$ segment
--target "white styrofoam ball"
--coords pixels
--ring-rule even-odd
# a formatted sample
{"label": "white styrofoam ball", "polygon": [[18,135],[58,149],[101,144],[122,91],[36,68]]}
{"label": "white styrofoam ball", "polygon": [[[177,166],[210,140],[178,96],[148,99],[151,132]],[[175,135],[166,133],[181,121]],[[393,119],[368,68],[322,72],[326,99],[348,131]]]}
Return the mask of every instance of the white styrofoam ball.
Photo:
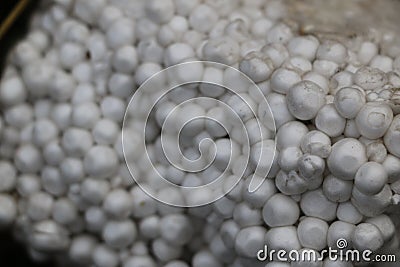
{"label": "white styrofoam ball", "polygon": [[286,123],[280,127],[277,133],[277,149],[281,149],[289,147],[300,147],[301,141],[304,136],[308,133],[308,129],[306,125],[301,122],[297,121],[291,121]]}
{"label": "white styrofoam ball", "polygon": [[15,77],[9,77],[5,79],[2,79],[2,80],[0,84],[0,101],[3,105],[8,106],[10,106],[24,102],[27,96],[27,92],[24,84],[22,79],[17,76],[13,76]]}
{"label": "white styrofoam ball", "polygon": [[336,217],[337,203],[331,201],[327,199],[322,190],[323,189],[317,189],[317,190],[305,192],[302,196],[300,202],[300,206],[302,211],[308,216],[315,217],[327,221],[333,221]]}
{"label": "white styrofoam ball", "polygon": [[385,242],[387,242],[392,239],[395,234],[396,230],[395,226],[392,220],[388,215],[384,214],[371,218],[367,218],[366,223],[370,223],[378,227],[382,234]]}
{"label": "white styrofoam ball", "polygon": [[354,81],[357,85],[366,90],[371,90],[376,89],[381,87],[387,82],[387,78],[385,74],[385,73],[378,69],[370,67],[362,67],[355,73],[354,80]]}
{"label": "white styrofoam ball", "polygon": [[123,218],[127,218],[132,212],[132,207],[133,207],[131,194],[122,189],[115,189],[111,191],[110,191],[106,197],[103,202],[103,208],[106,212],[108,214],[112,217],[119,219]]}
{"label": "white styrofoam ball", "polygon": [[299,240],[302,246],[305,247],[314,249],[318,251],[326,247],[327,243],[328,224],[323,220],[317,218],[309,217],[301,219],[297,229]]}
{"label": "white styrofoam ball", "polygon": [[294,226],[286,226],[282,227],[276,227],[269,229],[265,237],[268,248],[278,250],[282,249],[288,252],[292,250],[297,250],[301,249],[301,245],[298,238],[297,232],[297,228]]}
{"label": "white styrofoam ball", "polygon": [[398,145],[400,142],[400,130],[399,132],[400,124],[400,115],[396,115],[398,116],[395,116],[391,124],[384,137],[384,142],[386,147],[390,153],[397,157],[400,157],[400,146]]}
{"label": "white styrofoam ball", "polygon": [[135,224],[130,220],[123,220],[121,221],[108,221],[105,225],[102,231],[102,236],[106,244],[112,248],[119,249],[125,248],[131,244],[136,238],[137,234],[137,230]]}
{"label": "white styrofoam ball", "polygon": [[293,116],[301,120],[309,120],[314,118],[319,110],[325,103],[325,95],[321,87],[314,83],[309,81],[303,81],[298,83],[291,87],[287,95],[287,103],[289,110]]}
{"label": "white styrofoam ball", "polygon": [[298,204],[291,198],[282,194],[276,194],[270,198],[265,204],[262,212],[264,220],[268,226],[272,227],[287,226],[294,225],[297,221],[300,214],[300,210]]}
{"label": "white styrofoam ball", "polygon": [[339,220],[353,224],[357,224],[361,222],[363,218],[363,216],[351,202],[352,201],[346,201],[348,202],[339,203],[337,211],[337,217]]}
{"label": "white styrofoam ball", "polygon": [[35,173],[39,171],[43,166],[43,161],[42,156],[39,150],[35,146],[27,144],[20,146],[16,151],[14,164],[18,170],[24,173]]}
{"label": "white styrofoam ball", "polygon": [[336,92],[335,97],[334,103],[337,110],[343,117],[348,119],[352,119],[356,117],[358,113],[366,103],[365,94],[364,92],[357,88],[347,87],[343,87],[345,88],[340,89]]}
{"label": "white styrofoam ball", "polygon": [[334,202],[344,202],[349,200],[351,196],[353,184],[353,182],[340,179],[332,175],[328,175],[330,176],[325,177],[323,183],[323,191],[326,197],[330,200]]}
{"label": "white styrofoam ball", "polygon": [[331,153],[328,158],[327,163],[329,169],[333,175],[341,179],[348,180],[353,180],[356,173],[359,168],[363,163],[367,162],[367,158],[365,146],[359,141],[355,139],[351,138],[345,138],[333,144]]}
{"label": "white styrofoam ball", "polygon": [[390,187],[387,183],[380,192],[374,195],[368,195],[364,194],[358,190],[355,186],[353,187],[352,198],[351,200],[353,204],[358,210],[359,212],[368,217],[373,217],[382,214],[388,207],[392,201],[393,192],[392,192]]}
{"label": "white styrofoam ball", "polygon": [[115,151],[108,146],[104,146],[98,145],[90,148],[84,158],[84,168],[87,174],[91,175],[93,177],[97,178],[104,179],[110,176],[115,173],[118,163],[118,158]]}
{"label": "white styrofoam ball", "polygon": [[288,47],[289,53],[293,56],[301,56],[311,61],[315,58],[317,51],[317,49],[320,50],[319,45],[320,45],[318,39],[313,36],[309,35],[307,36],[301,36],[292,38],[288,43]]}
{"label": "white styrofoam ball", "polygon": [[127,18],[121,17],[123,18],[119,18],[112,22],[112,23],[108,28],[106,34],[107,45],[111,48],[114,49],[124,46],[133,44],[135,40],[135,29],[133,21]]}
{"label": "white styrofoam ball", "polygon": [[307,133],[307,134],[302,137],[301,144],[301,150],[305,153],[318,156],[322,158],[327,158],[329,155],[331,151],[331,141],[329,137],[324,133],[320,131],[314,130]]}
{"label": "white styrofoam ball", "polygon": [[7,194],[0,194],[0,227],[2,228],[10,226],[14,221],[17,215],[17,205],[15,199],[10,196]]}
{"label": "white styrofoam ball", "polygon": [[344,132],[346,124],[346,119],[343,118],[337,111],[334,105],[333,104],[329,104],[324,106],[319,110],[317,115],[315,119],[315,124],[318,130],[319,130],[331,137],[335,137],[339,136]]}
{"label": "white styrofoam ball", "polygon": [[64,133],[62,137],[61,143],[64,150],[67,154],[73,156],[77,156],[79,157],[85,155],[88,150],[92,147],[93,142],[91,134],[87,131],[79,128],[68,128]]}
{"label": "white styrofoam ball", "polygon": [[385,135],[385,134],[393,120],[393,112],[391,108],[387,104],[381,103],[369,102],[364,105],[358,113],[355,120],[357,127],[362,135],[370,139],[377,139]]}
{"label": "white styrofoam ball", "polygon": [[346,47],[342,44],[336,41],[329,40],[325,40],[318,48],[316,57],[321,60],[325,60],[332,61],[336,63],[340,64],[344,63],[347,57],[347,51]]}
{"label": "white styrofoam ball", "polygon": [[255,258],[256,252],[263,248],[265,241],[265,235],[267,232],[265,228],[261,226],[251,226],[253,227],[242,228],[238,233],[236,237],[235,244],[235,249],[238,255],[246,257]]}
{"label": "white styrofoam ball", "polygon": [[383,188],[387,182],[388,176],[382,164],[375,162],[367,162],[360,167],[357,172],[354,179],[354,184],[357,189],[362,193],[368,195],[374,195],[380,192]]}
{"label": "white styrofoam ball", "polygon": [[357,249],[361,251],[367,250],[371,250],[372,252],[376,252],[384,243],[383,235],[382,234],[378,227],[370,223],[362,223],[358,225],[357,225],[352,236],[352,243],[355,249]]}
{"label": "white styrofoam ball", "polygon": [[[356,227],[355,225],[347,222],[339,221],[334,221],[329,227],[328,233],[327,236],[327,245],[332,248],[335,249],[340,249],[344,250],[351,249],[352,247],[351,240],[352,242],[352,236]],[[344,247],[345,243],[344,243],[339,242],[344,239],[347,243],[347,246]]]}
{"label": "white styrofoam ball", "polygon": [[280,68],[276,70],[275,70],[272,75],[270,81],[272,90],[282,94],[287,94],[292,86],[301,81],[301,77],[300,76],[296,71],[284,68]]}

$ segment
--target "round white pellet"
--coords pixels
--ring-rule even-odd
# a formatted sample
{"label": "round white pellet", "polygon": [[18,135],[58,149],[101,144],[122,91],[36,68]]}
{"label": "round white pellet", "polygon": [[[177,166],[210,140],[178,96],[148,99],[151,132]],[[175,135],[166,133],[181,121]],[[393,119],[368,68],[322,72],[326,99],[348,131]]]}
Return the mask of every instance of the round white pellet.
{"label": "round white pellet", "polygon": [[66,43],[61,44],[59,51],[59,56],[60,62],[63,67],[67,69],[71,69],[76,65],[81,62],[84,58],[85,52],[84,54],[84,49],[81,45],[74,43],[70,42],[66,42]]}
{"label": "round white pellet", "polygon": [[144,191],[140,187],[136,186],[136,187],[132,188],[130,192],[132,196],[132,203],[133,207],[132,212],[134,217],[139,218],[144,218],[153,214],[156,212],[157,204],[155,200],[151,197]]}
{"label": "round white pellet", "polygon": [[60,173],[60,170],[54,167],[51,167],[47,166],[43,168],[41,175],[41,180],[44,190],[55,196],[60,196],[64,194],[67,190],[67,186]]}
{"label": "round white pellet", "polygon": [[192,267],[221,267],[223,266],[210,251],[206,250],[203,250],[198,252],[193,256],[192,261]]}
{"label": "round white pellet", "polygon": [[297,230],[298,235],[300,243],[304,247],[311,248],[319,251],[326,247],[327,243],[328,224],[324,221],[320,219],[311,217],[307,217],[302,219],[299,224]]}
{"label": "round white pellet", "polygon": [[281,150],[288,147],[300,147],[301,141],[304,136],[308,133],[308,129],[306,125],[301,122],[297,121],[291,121],[287,123],[286,123],[279,128],[276,139],[277,139],[277,143],[276,144],[278,149]]}
{"label": "round white pellet", "polygon": [[359,212],[368,217],[373,217],[382,214],[388,207],[392,202],[393,193],[390,187],[387,183],[380,192],[374,195],[368,195],[361,193],[354,185],[352,195],[352,202],[355,207],[359,210]]}
{"label": "round white pellet", "polygon": [[319,46],[319,42],[317,38],[313,36],[309,35],[310,36],[301,36],[292,38],[288,43],[288,47],[289,53],[293,56],[301,56],[311,61],[315,58],[316,53]]}
{"label": "round white pellet", "polygon": [[94,206],[89,208],[85,211],[84,218],[88,230],[97,232],[101,232],[101,231],[108,219],[103,209],[99,207]]}
{"label": "round white pellet", "polygon": [[136,255],[132,257],[131,257],[126,260],[122,266],[125,267],[142,267],[146,266],[151,267],[155,267],[157,266],[153,259],[149,256],[145,255]]}
{"label": "round white pellet", "polygon": [[381,164],[374,162],[367,162],[360,167],[355,175],[354,184],[361,193],[368,195],[374,195],[380,192],[383,188],[387,182],[388,176],[384,168]]}
{"label": "round white pellet", "polygon": [[304,153],[308,153],[309,154],[318,156],[322,158],[327,158],[329,155],[331,151],[331,141],[329,137],[324,133],[320,131],[314,130],[313,130],[304,135],[301,141],[301,148]]}
{"label": "round white pellet", "polygon": [[313,155],[305,154],[300,157],[298,161],[298,168],[300,175],[306,179],[307,180],[311,179],[315,179],[317,177],[322,175],[325,169],[325,160],[315,155]]}
{"label": "round white pellet", "polygon": [[395,116],[391,124],[384,137],[384,142],[386,147],[390,153],[399,158],[400,158],[400,146],[398,145],[400,142],[400,115],[396,115],[398,116]]}
{"label": "round white pellet", "polygon": [[301,249],[301,245],[298,238],[297,232],[297,228],[293,226],[286,226],[282,227],[276,227],[269,229],[265,237],[266,241],[266,245],[267,245],[269,249],[273,249],[278,250],[282,249],[288,252],[292,250],[297,250]]}
{"label": "round white pellet", "polygon": [[109,192],[109,193],[104,200],[103,205],[103,207],[107,214],[108,214],[115,218],[126,218],[131,214],[132,210],[132,197],[129,193],[124,190],[120,189],[114,189],[113,191]]}
{"label": "round white pellet", "polygon": [[359,112],[355,120],[357,127],[362,135],[370,139],[376,139],[384,136],[387,130],[392,122],[393,118],[393,112],[391,108],[386,104],[380,103],[370,102],[365,104]]}
{"label": "round white pellet", "polygon": [[353,183],[352,181],[346,181],[338,178],[332,175],[329,175],[324,179],[323,184],[323,191],[325,195],[330,201],[337,202],[344,202],[349,200],[351,196],[352,191]]}
{"label": "round white pellet", "polygon": [[208,40],[203,47],[202,52],[205,60],[217,62],[224,64],[229,65],[235,64],[238,60],[240,48],[237,42],[233,39],[229,37],[219,37],[212,39]]}
{"label": "round white pellet", "polygon": [[32,233],[29,237],[29,242],[33,249],[43,252],[49,253],[53,252],[65,251],[68,247],[70,241],[67,230],[63,227],[55,222],[51,220],[44,220],[37,223],[33,225]]}
{"label": "round white pellet", "polygon": [[361,67],[355,74],[354,78],[354,82],[359,86],[366,90],[371,90],[376,89],[381,87],[387,82],[387,78],[385,74],[385,73],[378,69],[370,67]]}
{"label": "round white pellet", "polygon": [[10,162],[6,161],[0,161],[0,192],[6,192],[14,189],[16,185],[17,181],[17,179],[16,175],[17,175],[16,171],[14,167]]}
{"label": "round white pellet", "polygon": [[280,190],[279,191],[286,195],[297,195],[303,193],[307,190],[309,186],[308,182],[295,171],[293,170],[286,173],[284,171],[280,170],[277,174],[275,180],[276,187]]}
{"label": "round white pellet", "polygon": [[133,93],[136,88],[135,87],[135,83],[133,78],[131,75],[120,73],[115,73],[111,75],[111,76],[108,83],[108,88],[111,94],[112,95],[120,98],[123,99],[130,97]]}
{"label": "round white pellet", "polygon": [[20,175],[17,180],[16,187],[17,192],[22,196],[24,197],[28,197],[34,193],[38,192],[40,190],[41,186],[40,181],[38,177],[34,175]]}
{"label": "round white pellet", "polygon": [[368,64],[375,55],[378,54],[379,48],[378,50],[377,44],[376,44],[372,42],[363,42],[357,54],[358,60],[359,60],[361,64]]}
{"label": "round white pellet", "polygon": [[273,72],[273,73],[270,80],[272,90],[273,90],[279,93],[286,94],[289,92],[290,88],[294,86],[296,84],[301,81],[301,78],[299,74],[295,71],[284,68],[280,68]]}
{"label": "round white pellet", "polygon": [[41,154],[39,150],[35,147],[31,145],[27,144],[23,145],[16,150],[15,159],[14,163],[15,165],[18,170],[24,173],[35,173],[40,170],[43,166],[43,162]]}
{"label": "round white pellet", "polygon": [[387,150],[384,144],[380,142],[374,142],[369,144],[368,144],[366,148],[367,150],[367,154],[369,161],[375,161],[373,162],[383,163],[387,157]]}
{"label": "round white pellet", "polygon": [[73,156],[83,156],[92,146],[93,141],[92,138],[91,134],[87,131],[82,129],[76,128],[70,128],[65,131],[63,136],[62,139],[62,148],[63,146],[65,152],[70,155]]}
{"label": "round white pellet", "polygon": [[97,178],[104,179],[114,174],[118,165],[118,158],[114,150],[109,147],[105,146],[93,146],[84,157],[84,168],[87,174]]}
{"label": "round white pellet", "polygon": [[337,110],[344,118],[351,119],[355,118],[364,105],[366,101],[365,97],[365,93],[359,89],[350,87],[346,87],[337,91],[335,97],[334,103]]}
{"label": "round white pellet", "polygon": [[350,201],[347,202],[339,203],[337,211],[337,217],[339,220],[353,224],[357,224],[361,222],[363,218],[363,216],[357,209]]}
{"label": "round white pellet", "polygon": [[115,49],[126,45],[132,45],[135,40],[135,29],[131,20],[127,18],[120,18],[116,20],[109,26],[109,27],[106,33],[106,35],[107,45],[111,48]]}
{"label": "round white pellet", "polygon": [[296,223],[298,219],[300,214],[300,210],[298,204],[291,198],[282,194],[276,194],[270,198],[266,203],[264,207],[262,212],[264,221],[267,225],[271,227],[288,226],[292,225]]}
{"label": "round white pellet", "polygon": [[389,72],[393,70],[393,59],[387,56],[379,55],[377,55],[373,57],[370,63],[370,65],[372,68],[376,68],[384,72]]}
{"label": "round white pellet", "polygon": [[47,219],[50,215],[53,207],[54,201],[52,197],[48,194],[44,192],[38,192],[31,195],[28,200],[27,207],[27,213],[30,218],[37,221]]}
{"label": "round white pellet", "polygon": [[14,221],[17,215],[17,206],[16,201],[12,197],[7,194],[0,194],[0,227],[2,228],[10,226]]}
{"label": "round white pellet", "polygon": [[0,84],[0,101],[3,105],[8,106],[10,106],[24,102],[27,96],[27,94],[25,86],[23,82],[20,77],[16,76],[12,76],[14,77],[8,77],[7,79],[3,79]]}
{"label": "round white pellet", "polygon": [[92,259],[96,266],[103,267],[114,267],[118,266],[119,262],[118,255],[115,251],[104,245],[100,245],[96,246],[93,252]]}
{"label": "round white pellet", "polygon": [[264,81],[269,78],[273,70],[273,65],[272,61],[267,58],[264,58],[264,56],[255,52],[251,52],[245,56],[243,60],[239,63],[239,70],[243,72],[245,74],[256,83]]}
{"label": "round white pellet", "polygon": [[77,218],[78,216],[78,212],[76,206],[67,198],[60,198],[54,202],[52,213],[52,217],[56,222],[61,224],[66,225],[73,223]]}
{"label": "round white pellet", "polygon": [[281,169],[286,172],[289,172],[297,169],[298,161],[303,154],[299,147],[289,147],[280,151],[278,161],[278,163]]}
{"label": "round white pellet", "polygon": [[366,149],[363,144],[359,141],[355,139],[351,138],[345,138],[333,144],[331,153],[327,160],[327,164],[332,174],[337,177],[341,179],[348,180],[353,180],[356,173],[359,167],[367,161]]}
{"label": "round white pellet", "polygon": [[287,95],[287,103],[289,110],[293,116],[301,120],[309,120],[314,118],[319,110],[325,103],[325,95],[322,89],[316,84],[312,82],[308,81],[303,81],[298,83],[291,87]]}
{"label": "round white pellet", "polygon": [[265,244],[265,236],[267,232],[265,228],[260,226],[254,226],[252,227],[245,228],[239,231],[236,237],[235,244],[235,249],[239,256],[254,258],[257,252],[262,249]]}
{"label": "round white pellet", "polygon": [[384,243],[383,236],[378,227],[370,223],[360,223],[355,229],[351,240],[355,249],[358,249],[359,251],[370,250],[375,253]]}
{"label": "round white pellet", "polygon": [[325,40],[318,48],[316,57],[321,60],[326,60],[341,64],[345,62],[347,55],[347,51],[346,47],[342,44],[338,42],[330,40]]}
{"label": "round white pellet", "polygon": [[383,236],[385,242],[386,242],[392,239],[395,234],[396,230],[395,226],[392,220],[388,215],[383,214],[376,217],[366,219],[366,223],[370,223],[376,226],[381,232]]}
{"label": "round white pellet", "polygon": [[20,129],[28,125],[32,120],[33,110],[31,106],[27,104],[20,104],[14,106],[10,108],[5,111],[4,118],[5,122],[11,126],[15,127]]}
{"label": "round white pellet", "polygon": [[302,195],[300,203],[301,210],[308,216],[319,218],[326,221],[331,221],[336,218],[336,214],[337,204],[327,199],[323,192],[321,188],[316,190],[307,192]]}
{"label": "round white pellet", "polygon": [[121,221],[108,221],[105,225],[102,231],[102,237],[107,245],[111,247],[111,248],[120,249],[124,248],[130,245],[135,240],[137,233],[136,227],[134,223],[130,220],[125,220]]}
{"label": "round white pellet", "polygon": [[154,240],[151,246],[154,254],[156,258],[163,262],[165,262],[177,259],[181,256],[182,251],[182,247],[178,246],[173,246],[162,239],[158,239]]}
{"label": "round white pellet", "polygon": [[139,228],[140,235],[148,239],[154,239],[158,237],[160,233],[160,221],[161,221],[159,217],[155,215],[153,215],[145,218],[140,221]]}
{"label": "round white pellet", "polygon": [[315,124],[318,130],[319,130],[331,137],[336,137],[342,134],[344,131],[346,125],[346,121],[337,111],[333,104],[329,104],[324,106],[319,110],[317,115],[315,119]]}
{"label": "round white pellet", "polygon": [[128,74],[133,73],[133,72],[136,68],[138,65],[138,56],[135,47],[131,46],[123,46],[118,49],[113,55],[112,60],[113,67],[119,72]]}
{"label": "round white pellet", "polygon": [[195,30],[201,32],[209,32],[216,23],[218,20],[218,16],[217,12],[207,5],[203,4],[200,4],[194,8],[189,16],[189,25]]}
{"label": "round white pellet", "polygon": [[394,156],[389,154],[382,163],[383,166],[385,170],[388,175],[388,182],[391,183],[397,182],[400,178],[400,159]]}
{"label": "round white pellet", "polygon": [[251,207],[245,203],[244,202],[237,205],[234,210],[233,215],[234,220],[241,226],[243,227],[260,225],[262,221],[262,216],[260,210]]}
{"label": "round white pellet", "polygon": [[[328,232],[327,237],[328,246],[332,248],[333,249],[339,249],[337,248],[344,250],[351,249],[352,247],[351,242],[353,233],[356,227],[354,224],[349,223],[341,221],[336,221],[330,225],[329,228]],[[337,246],[339,241],[343,239],[347,241],[347,246],[345,247],[340,247],[340,248]],[[341,245],[340,243],[339,246]]]}
{"label": "round white pellet", "polygon": [[68,254],[70,258],[74,261],[78,262],[87,263],[91,261],[92,254],[96,244],[96,242],[95,238],[90,235],[78,235],[71,240],[71,243]]}

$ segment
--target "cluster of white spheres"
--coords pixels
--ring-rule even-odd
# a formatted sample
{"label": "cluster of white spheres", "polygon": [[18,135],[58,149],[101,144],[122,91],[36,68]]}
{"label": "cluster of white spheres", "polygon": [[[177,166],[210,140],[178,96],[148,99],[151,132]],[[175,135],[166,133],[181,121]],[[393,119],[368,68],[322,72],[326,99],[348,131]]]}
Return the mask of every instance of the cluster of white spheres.
{"label": "cluster of white spheres", "polygon": [[[385,253],[399,253],[398,227],[400,218],[397,205],[400,201],[400,115],[393,100],[400,85],[400,49],[380,49],[381,40],[393,38],[392,32],[375,39],[361,35],[349,40],[344,36],[319,36],[300,34],[293,23],[286,24],[287,6],[284,0],[151,0],[147,1],[97,0],[54,0],[42,5],[34,16],[28,36],[17,44],[11,54],[0,83],[0,224],[2,228],[13,227],[17,238],[25,243],[31,256],[38,261],[57,256],[58,261],[100,267],[222,267],[357,266],[351,262],[339,262],[327,258],[318,262],[260,262],[256,253],[263,248],[319,252],[328,247],[334,248],[338,239],[346,239],[350,248]],[[251,89],[239,85],[233,72],[215,67],[182,69],[176,75],[176,79],[201,78],[242,88],[238,97],[213,84],[182,86],[171,92],[148,119],[140,111],[151,103],[153,91],[147,92],[139,106],[134,109],[140,119],[132,122],[129,141],[123,148],[121,133],[125,112],[135,90],[156,73],[175,64],[199,60],[212,61],[232,66],[247,75],[262,91],[273,115],[277,133],[267,126],[260,129],[267,141],[261,147],[255,117],[264,118],[266,109]],[[177,190],[161,188],[154,179],[155,172],[144,167],[148,154],[161,174],[171,182],[185,186],[198,186],[212,181],[228,167],[228,176],[238,174],[248,151],[265,151],[272,164],[268,175],[255,174],[266,179],[255,192],[247,191],[257,163],[253,154],[241,180],[229,190],[231,183],[224,184],[221,190],[228,194],[209,204],[194,208],[175,207],[156,201],[134,182],[125,163],[125,155],[129,155],[151,195],[179,202],[184,196]],[[163,154],[177,133],[167,129],[167,142],[162,143],[160,132],[166,119],[174,110],[177,123],[187,121],[190,117],[211,116],[215,121],[194,121],[183,130],[182,152],[188,159],[195,160],[202,156],[196,145],[207,145],[206,139],[213,139],[217,152],[214,165],[200,175],[175,168]],[[180,108],[179,103],[202,96],[212,98],[231,106],[248,130],[250,142],[247,147],[239,128],[225,123],[234,120],[223,113],[223,104],[196,102]],[[146,123],[148,153],[140,150],[138,129]],[[212,193],[206,191],[192,197],[200,201]],[[240,99],[244,99],[256,114],[249,114]],[[164,82],[161,78],[154,83],[154,90]],[[263,160],[260,169],[269,167]]]}

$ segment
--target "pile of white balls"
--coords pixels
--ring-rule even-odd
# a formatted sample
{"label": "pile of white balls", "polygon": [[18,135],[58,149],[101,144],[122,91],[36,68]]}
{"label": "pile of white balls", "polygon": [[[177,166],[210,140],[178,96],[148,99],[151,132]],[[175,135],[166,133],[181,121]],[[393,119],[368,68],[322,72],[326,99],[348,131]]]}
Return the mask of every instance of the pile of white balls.
{"label": "pile of white balls", "polygon": [[[257,260],[257,252],[266,245],[271,249],[300,250],[307,249],[319,252],[328,247],[336,248],[338,239],[347,239],[349,248],[386,254],[399,252],[399,240],[395,229],[400,223],[400,100],[400,49],[380,49],[380,42],[395,37],[390,32],[371,37],[362,35],[349,38],[331,36],[325,37],[301,34],[296,23],[287,20],[286,1],[274,0],[45,0],[34,18],[28,36],[16,46],[11,54],[0,85],[0,227],[12,226],[18,239],[24,242],[33,258],[40,260],[55,258],[62,263],[102,267],[214,267],[287,266],[352,267],[358,263],[325,260],[321,262],[266,263]],[[243,109],[243,103],[218,86],[206,85],[179,88],[146,120],[133,122],[148,127],[147,146],[159,169],[171,182],[186,186],[196,186],[210,182],[227,166],[234,175],[245,153],[240,134],[227,136],[228,131],[217,123],[201,121],[190,125],[183,141],[183,154],[194,161],[201,155],[196,146],[205,138],[214,139],[217,148],[216,165],[202,176],[174,168],[162,157],[160,130],[169,112],[179,103],[192,98],[207,96],[232,104],[249,131],[251,146],[268,152],[273,161],[268,177],[256,192],[247,191],[255,166],[250,166],[243,177],[228,194],[211,204],[194,208],[172,207],[150,197],[134,182],[126,165],[124,153],[129,153],[140,171],[141,177],[155,193],[172,200],[183,197],[176,191],[164,190],[152,182],[153,171],[140,166],[147,156],[133,140],[128,148],[122,146],[122,124],[130,99],[138,87],[155,74],[167,67],[196,60],[214,61],[237,68],[257,84],[267,99],[277,128],[262,128],[267,140],[262,148],[256,145],[260,140],[250,134],[256,125]],[[219,105],[199,104],[183,107],[177,121],[207,114],[223,122],[227,120]],[[216,82],[233,83],[232,72],[214,68],[183,70],[182,75],[206,76]],[[261,117],[265,111],[251,91],[244,91],[240,94]],[[230,147],[235,166],[228,166],[229,138],[234,139]]]}

